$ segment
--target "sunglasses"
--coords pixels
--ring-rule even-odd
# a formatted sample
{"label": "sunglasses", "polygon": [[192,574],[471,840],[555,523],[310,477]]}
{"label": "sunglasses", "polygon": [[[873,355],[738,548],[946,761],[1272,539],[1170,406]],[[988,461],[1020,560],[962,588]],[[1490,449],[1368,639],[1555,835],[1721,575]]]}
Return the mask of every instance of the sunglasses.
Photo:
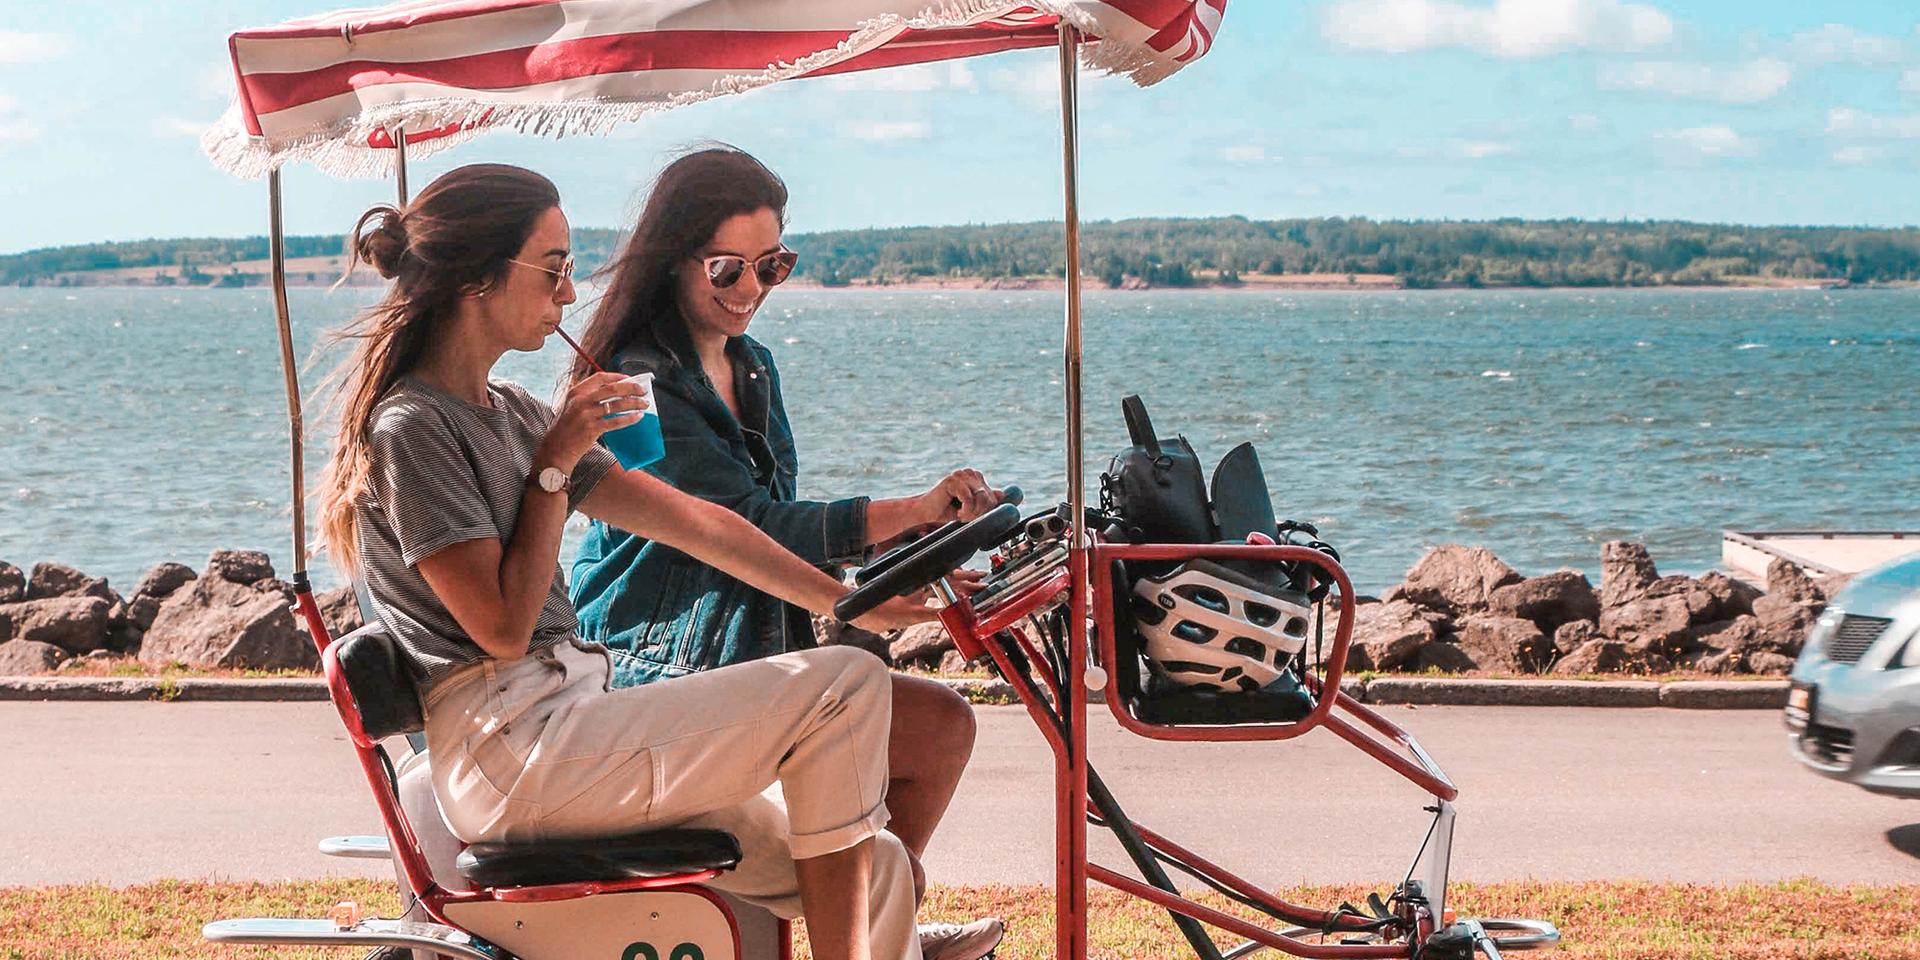
{"label": "sunglasses", "polygon": [[776,251],[752,260],[736,255],[726,255],[707,257],[701,261],[706,276],[712,287],[719,289],[729,288],[740,280],[750,264],[761,286],[770,287],[784,282],[790,275],[797,261],[797,253],[783,247]]}
{"label": "sunglasses", "polygon": [[552,278],[553,289],[557,292],[564,282],[568,281],[573,277],[575,269],[575,262],[574,257],[570,255],[565,258],[557,269],[548,267],[538,264],[510,258],[506,262],[541,271],[550,274]]}

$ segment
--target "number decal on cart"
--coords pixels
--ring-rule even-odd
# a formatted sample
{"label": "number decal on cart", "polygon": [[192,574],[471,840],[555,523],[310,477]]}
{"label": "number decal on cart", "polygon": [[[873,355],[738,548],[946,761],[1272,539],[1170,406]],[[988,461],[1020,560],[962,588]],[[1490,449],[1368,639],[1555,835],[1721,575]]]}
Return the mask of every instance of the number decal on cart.
{"label": "number decal on cart", "polygon": [[[659,953],[654,946],[646,942],[636,942],[629,945],[623,953],[621,960],[661,960]],[[704,953],[696,943],[683,942],[672,949],[667,960],[704,960]]]}

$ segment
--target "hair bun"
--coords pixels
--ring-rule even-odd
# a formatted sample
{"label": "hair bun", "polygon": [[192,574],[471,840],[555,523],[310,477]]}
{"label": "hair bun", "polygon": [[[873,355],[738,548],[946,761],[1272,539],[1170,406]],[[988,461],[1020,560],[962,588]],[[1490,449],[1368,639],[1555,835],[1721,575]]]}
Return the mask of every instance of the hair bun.
{"label": "hair bun", "polygon": [[383,278],[392,279],[397,276],[402,259],[408,248],[408,238],[401,210],[387,205],[380,205],[369,210],[361,219],[360,229],[354,241],[356,254],[359,259],[372,265]]}

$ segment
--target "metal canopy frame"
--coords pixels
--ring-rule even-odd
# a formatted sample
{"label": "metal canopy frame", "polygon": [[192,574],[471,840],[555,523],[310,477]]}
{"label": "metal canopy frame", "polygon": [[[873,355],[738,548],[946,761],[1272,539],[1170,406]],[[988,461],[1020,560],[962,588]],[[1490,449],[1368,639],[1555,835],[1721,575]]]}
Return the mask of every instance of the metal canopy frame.
{"label": "metal canopy frame", "polygon": [[[1301,956],[1333,958],[1405,957],[1420,950],[1420,945],[1364,945],[1309,943],[1296,938],[1307,933],[1329,933],[1345,922],[1331,914],[1312,914],[1316,926],[1271,931],[1179,896],[1158,866],[1135,863],[1157,883],[1145,884],[1088,861],[1088,813],[1096,804],[1104,817],[1117,808],[1103,784],[1090,775],[1086,746],[1088,688],[1105,683],[1098,662],[1113,660],[1111,611],[1091,611],[1103,624],[1104,650],[1093,649],[1087,615],[1096,577],[1105,590],[1111,559],[1194,554],[1192,547],[1098,545],[1087,526],[1082,418],[1082,316],[1078,195],[1078,72],[1082,35],[1063,18],[1057,25],[1065,246],[1063,365],[1069,528],[1065,669],[1056,722],[1039,716],[1039,697],[1022,670],[1014,682],[1056,753],[1056,931],[1058,960],[1086,960],[1089,879],[1166,908],[1202,956],[1221,956],[1196,920],[1250,939],[1224,956],[1238,957],[1267,946]],[[1192,731],[1172,733],[1133,721],[1110,695],[1109,703],[1122,727],[1142,736],[1183,740],[1288,739],[1322,724],[1434,796],[1434,823],[1413,868],[1431,893],[1430,911],[1418,917],[1422,943],[1442,921],[1456,789],[1411,736],[1337,691],[1341,667],[1335,662],[1321,689],[1322,703],[1305,722],[1247,728],[1232,736]],[[288,407],[292,474],[295,597],[315,643],[323,650],[332,639],[313,598],[307,568],[302,405],[287,302],[280,170],[268,172],[271,273]],[[1466,921],[1480,947],[1497,957],[1496,943],[1509,949],[1549,946],[1559,938],[1551,925],[1533,921]],[[1130,828],[1134,847],[1174,853],[1273,909],[1306,910],[1278,900],[1144,828]],[[1290,558],[1328,566],[1324,555],[1291,547],[1211,546],[1198,552],[1261,559]],[[406,130],[391,127],[397,202],[403,210],[409,199]],[[964,633],[976,645],[970,608],[952,606],[941,617],[958,642]],[[1342,609],[1335,659],[1343,659],[1352,623],[1351,611]],[[1359,717],[1379,738],[1328,714],[1336,706]],[[1353,593],[1336,562],[1331,566],[1345,602]],[[1517,931],[1522,935],[1493,939],[1487,931]],[[1012,664],[998,651],[993,655],[1004,671]]]}
{"label": "metal canopy frame", "polygon": [[[1083,470],[1080,233],[1078,206],[1078,83],[1081,32],[1063,19],[1058,26],[1058,47],[1065,239],[1063,386],[1066,421],[1066,471],[1071,518],[1069,558],[1073,609],[1086,609],[1091,531],[1085,529],[1086,505]],[[304,415],[287,298],[281,172],[277,166],[268,173],[271,279],[289,417],[294,571],[291,578],[302,615],[317,646],[323,650],[332,639],[314,600],[308,570],[304,468]],[[1069,757],[1056,768],[1057,786],[1063,799],[1056,809],[1056,916],[1060,921],[1058,957],[1081,960],[1086,956],[1085,923],[1069,922],[1087,915],[1087,769],[1084,734],[1087,702],[1085,687],[1075,683],[1067,717],[1073,735]],[[397,206],[404,209],[409,199],[406,128],[392,127]],[[1071,659],[1076,676],[1087,667],[1090,649],[1085,618],[1069,618]]]}

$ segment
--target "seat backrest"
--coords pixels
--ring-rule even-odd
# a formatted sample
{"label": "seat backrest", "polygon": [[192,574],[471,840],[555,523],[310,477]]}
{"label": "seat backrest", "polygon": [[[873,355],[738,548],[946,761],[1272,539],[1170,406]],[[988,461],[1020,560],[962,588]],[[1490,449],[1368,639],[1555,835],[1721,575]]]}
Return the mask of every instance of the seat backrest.
{"label": "seat backrest", "polygon": [[394,639],[380,622],[375,621],[331,642],[321,656],[332,700],[351,739],[409,889],[418,897],[434,886],[433,872],[399,801],[397,777],[381,739],[424,729],[423,715],[416,686]]}
{"label": "seat backrest", "polygon": [[342,715],[358,743],[368,747],[387,737],[418,732],[424,729],[424,720],[416,686],[396,642],[381,624],[373,621],[333,642],[326,654],[330,682],[336,670],[350,696],[353,716],[343,706]]}

